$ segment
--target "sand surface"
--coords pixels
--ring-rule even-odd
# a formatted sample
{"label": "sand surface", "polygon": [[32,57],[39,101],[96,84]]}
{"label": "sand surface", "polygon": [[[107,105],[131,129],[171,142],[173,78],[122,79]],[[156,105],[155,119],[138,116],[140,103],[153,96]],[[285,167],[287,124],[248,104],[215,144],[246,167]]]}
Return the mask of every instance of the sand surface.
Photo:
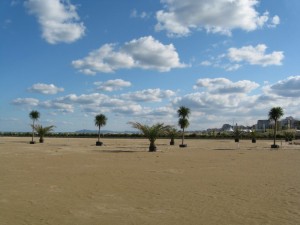
{"label": "sand surface", "polygon": [[169,140],[157,140],[158,153],[147,153],[148,141],[141,139],[103,139],[105,146],[97,147],[94,139],[46,138],[44,144],[29,145],[30,138],[18,138],[0,137],[0,225],[125,225],[129,224],[170,225],[198,224],[209,225],[246,225],[295,225],[300,224],[300,146],[284,144],[280,150],[270,150],[271,141],[258,141],[255,145],[249,140],[241,141],[239,150],[233,140],[185,140],[189,147],[181,150],[178,146],[180,140],[176,140],[176,146],[169,146]]}

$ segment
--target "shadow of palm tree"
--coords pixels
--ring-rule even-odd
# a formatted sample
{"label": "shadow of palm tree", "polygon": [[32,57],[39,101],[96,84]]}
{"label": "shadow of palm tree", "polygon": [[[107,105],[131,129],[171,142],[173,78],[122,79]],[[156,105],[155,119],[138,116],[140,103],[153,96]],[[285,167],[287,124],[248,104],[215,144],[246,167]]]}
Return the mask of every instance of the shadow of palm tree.
{"label": "shadow of palm tree", "polygon": [[93,152],[104,153],[131,153],[144,152],[148,152],[144,150],[143,151],[141,150],[138,151],[136,150],[132,151],[134,150],[93,150]]}

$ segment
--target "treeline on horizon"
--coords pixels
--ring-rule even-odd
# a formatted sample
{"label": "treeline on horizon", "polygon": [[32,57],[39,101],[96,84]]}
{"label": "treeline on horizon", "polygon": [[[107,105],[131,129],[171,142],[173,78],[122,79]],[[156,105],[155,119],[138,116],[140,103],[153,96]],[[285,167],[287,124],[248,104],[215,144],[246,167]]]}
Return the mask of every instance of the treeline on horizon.
{"label": "treeline on horizon", "polygon": [[[235,137],[233,133],[229,132],[216,132],[200,133],[192,132],[186,134],[184,138],[191,139],[232,139]],[[84,133],[62,132],[54,132],[52,133],[48,133],[45,137],[62,138],[94,138],[98,137],[98,133]],[[143,134],[139,133],[106,133],[101,135],[102,138],[145,138]],[[31,132],[0,132],[0,136],[5,137],[29,137],[33,136]],[[263,133],[256,133],[256,139],[264,139],[268,140],[273,138],[274,134],[271,129]],[[240,139],[252,139],[251,133],[245,133],[240,136]],[[286,136],[284,132],[280,132],[275,136],[280,139],[280,138],[285,139]],[[159,138],[165,139],[169,139],[169,135],[160,135]],[[300,134],[296,133],[294,139],[300,139]],[[180,138],[178,134],[178,139]]]}

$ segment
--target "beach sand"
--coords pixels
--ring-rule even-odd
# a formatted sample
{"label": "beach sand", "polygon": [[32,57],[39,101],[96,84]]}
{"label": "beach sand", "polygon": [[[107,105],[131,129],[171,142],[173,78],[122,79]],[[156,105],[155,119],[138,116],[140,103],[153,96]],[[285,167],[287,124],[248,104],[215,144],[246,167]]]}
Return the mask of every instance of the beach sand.
{"label": "beach sand", "polygon": [[0,225],[130,225],[182,225],[186,224],[195,225],[199,224],[208,225],[251,225],[300,225],[300,146],[284,144],[279,150],[270,150],[271,141],[258,141],[253,145],[250,140],[241,140],[239,150],[233,140],[186,140],[187,148],[178,148],[180,140],[176,140],[176,146],[169,146],[169,140],[157,140],[158,152],[153,153],[147,152],[149,143],[147,139],[102,139],[105,146],[95,146],[96,139],[54,138],[45,138],[45,144],[29,145],[30,138],[0,137]]}

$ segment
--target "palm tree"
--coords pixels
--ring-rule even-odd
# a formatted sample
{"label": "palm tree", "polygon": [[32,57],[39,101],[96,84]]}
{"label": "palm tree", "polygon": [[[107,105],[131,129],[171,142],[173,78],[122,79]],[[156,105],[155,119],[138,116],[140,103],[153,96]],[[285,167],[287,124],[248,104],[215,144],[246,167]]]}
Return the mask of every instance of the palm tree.
{"label": "palm tree", "polygon": [[95,121],[95,126],[99,127],[98,134],[98,141],[96,143],[97,146],[100,146],[104,143],[100,142],[100,129],[101,127],[106,125],[107,119],[107,117],[103,114],[99,114],[95,116],[95,118],[94,123]]}
{"label": "palm tree", "polygon": [[32,110],[29,114],[30,120],[31,118],[33,122],[32,127],[32,142],[31,140],[30,144],[34,144],[35,143],[33,139],[34,139],[34,128],[35,124],[34,126],[35,121],[37,121],[39,119],[40,115],[40,113],[38,111],[34,110]]}
{"label": "palm tree", "polygon": [[40,138],[39,141],[41,143],[45,142],[44,141],[44,136],[51,132],[55,126],[51,125],[51,126],[44,127],[41,125],[36,125],[33,127],[35,131],[36,131]]}
{"label": "palm tree", "polygon": [[157,148],[155,144],[156,139],[161,135],[163,135],[167,133],[170,128],[170,126],[166,126],[162,123],[158,123],[151,126],[146,125],[136,122],[129,122],[129,124],[131,124],[133,128],[140,130],[143,134],[143,135],[147,137],[150,142],[149,148],[149,152],[154,152],[158,149]]}
{"label": "palm tree", "polygon": [[182,106],[177,110],[177,112],[179,119],[178,124],[182,130],[182,145],[181,143],[180,147],[185,147],[188,145],[184,144],[184,133],[185,127],[186,129],[189,125],[189,121],[188,120],[190,113],[190,109],[186,107]]}
{"label": "palm tree", "polygon": [[269,118],[269,120],[273,120],[275,122],[274,129],[274,144],[270,146],[272,147],[270,148],[277,148],[280,146],[276,145],[277,126],[277,123],[280,118],[284,115],[283,109],[280,107],[274,107],[272,108],[271,109],[268,114]]}
{"label": "palm tree", "polygon": [[172,127],[170,127],[170,128],[167,132],[168,136],[171,138],[170,145],[174,145],[175,143],[174,139],[178,134],[178,132],[176,128]]}
{"label": "palm tree", "polygon": [[242,131],[238,126],[237,123],[233,131],[233,135],[235,139],[235,142],[239,142],[239,140],[243,132]]}
{"label": "palm tree", "polygon": [[251,134],[252,142],[252,143],[256,143],[256,131],[253,129],[250,134]]}

